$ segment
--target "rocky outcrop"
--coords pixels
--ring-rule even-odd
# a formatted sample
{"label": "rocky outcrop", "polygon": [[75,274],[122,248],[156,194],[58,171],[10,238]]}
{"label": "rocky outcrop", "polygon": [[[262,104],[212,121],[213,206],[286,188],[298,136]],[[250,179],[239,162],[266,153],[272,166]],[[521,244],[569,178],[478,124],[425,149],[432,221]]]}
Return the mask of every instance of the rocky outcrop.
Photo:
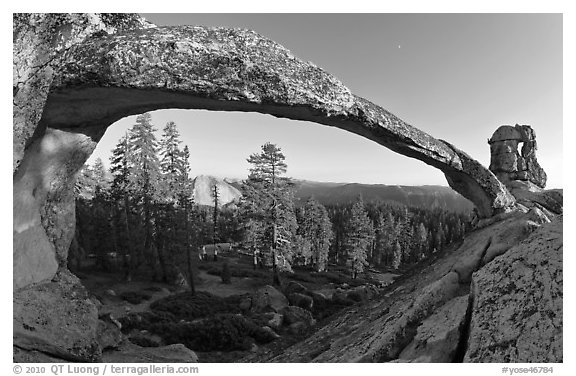
{"label": "rocky outcrop", "polygon": [[[535,131],[528,125],[517,125],[513,127],[508,125],[504,125],[498,128],[488,142],[490,146],[491,157],[490,170],[495,173],[499,180],[505,183],[515,180],[528,181],[541,188],[545,187],[547,178],[546,174],[542,168],[538,163],[536,156],[537,145]],[[520,144],[522,143],[521,154],[517,151]]]}
{"label": "rocky outcrop", "polygon": [[563,263],[563,244],[562,217],[552,223],[546,224],[538,231],[474,274],[471,293],[473,297],[472,315],[467,353],[464,360],[468,362],[540,362],[562,362],[563,358],[562,344],[563,338]]}

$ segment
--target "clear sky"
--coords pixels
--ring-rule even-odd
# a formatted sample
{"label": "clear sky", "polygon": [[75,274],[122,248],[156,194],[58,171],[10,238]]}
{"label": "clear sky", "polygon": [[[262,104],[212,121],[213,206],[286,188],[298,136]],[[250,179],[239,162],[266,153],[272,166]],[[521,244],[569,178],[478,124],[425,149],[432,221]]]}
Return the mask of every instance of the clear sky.
{"label": "clear sky", "polygon": [[[301,59],[312,62],[338,78],[355,93],[383,107],[417,128],[457,146],[485,165],[489,166],[489,147],[486,141],[497,127],[503,124],[531,124],[536,131],[539,149],[538,160],[548,174],[548,188],[562,188],[562,15],[556,14],[143,14],[148,20],[158,25],[199,25],[249,28],[280,43]],[[170,120],[177,122],[184,143],[190,146],[192,173],[244,178],[247,173],[247,157],[267,141],[279,144],[287,158],[289,176],[307,180],[415,185],[432,184],[448,185],[441,172],[421,162],[395,153],[371,141],[335,128],[258,114],[178,110],[163,110],[152,112],[153,123],[160,130]],[[107,162],[110,151],[119,138],[134,122],[134,117],[128,117],[110,127],[90,161],[100,156]]]}

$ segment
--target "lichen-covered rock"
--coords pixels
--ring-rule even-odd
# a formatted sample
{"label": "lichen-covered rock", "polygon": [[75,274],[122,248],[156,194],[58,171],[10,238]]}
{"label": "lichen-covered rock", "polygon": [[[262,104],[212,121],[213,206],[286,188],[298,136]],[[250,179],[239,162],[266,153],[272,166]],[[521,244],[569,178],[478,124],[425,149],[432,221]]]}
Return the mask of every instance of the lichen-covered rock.
{"label": "lichen-covered rock", "polygon": [[473,304],[468,347],[464,360],[468,362],[534,362],[543,363],[563,361],[562,341],[563,335],[562,303],[563,299],[563,265],[562,260],[563,244],[562,217],[558,217],[553,222],[543,225],[528,238],[488,264],[474,274],[472,288]]}
{"label": "lichen-covered rock", "polygon": [[88,362],[101,360],[101,349],[97,340],[98,315],[96,308],[78,279],[69,273],[62,272],[58,274],[54,281],[33,286],[13,293],[13,344],[19,348],[31,351],[38,351],[48,355],[67,360]]}
{"label": "lichen-covered rock", "polygon": [[412,342],[400,353],[399,359],[405,361],[409,360],[414,361],[425,359],[426,362],[453,362],[459,345],[461,336],[466,320],[466,314],[468,306],[468,295],[452,299],[433,314],[421,323]]}

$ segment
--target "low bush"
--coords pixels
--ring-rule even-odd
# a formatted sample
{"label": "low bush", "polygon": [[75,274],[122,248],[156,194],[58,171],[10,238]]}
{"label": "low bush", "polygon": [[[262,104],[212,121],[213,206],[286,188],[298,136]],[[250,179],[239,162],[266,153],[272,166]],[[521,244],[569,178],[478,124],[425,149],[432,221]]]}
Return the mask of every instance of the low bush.
{"label": "low bush", "polygon": [[152,295],[148,293],[142,292],[131,291],[127,291],[120,294],[120,297],[124,300],[132,304],[140,304],[142,301],[151,299]]}
{"label": "low bush", "polygon": [[164,312],[172,314],[176,320],[182,320],[191,321],[195,319],[211,316],[220,313],[240,313],[239,306],[240,296],[232,296],[224,298],[216,296],[207,292],[198,292],[194,295],[189,292],[176,294],[160,299],[152,303],[150,307],[152,311],[157,313]]}

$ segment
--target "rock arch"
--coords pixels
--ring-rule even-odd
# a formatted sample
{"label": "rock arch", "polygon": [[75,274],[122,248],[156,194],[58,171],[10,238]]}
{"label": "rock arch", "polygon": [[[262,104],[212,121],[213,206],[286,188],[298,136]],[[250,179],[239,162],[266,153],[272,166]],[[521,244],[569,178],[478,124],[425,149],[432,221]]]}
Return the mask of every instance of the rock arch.
{"label": "rock arch", "polygon": [[[282,46],[249,30],[184,26],[176,27],[154,27],[136,15],[15,15],[14,150],[14,249],[15,287],[21,287],[52,275],[65,260],[74,227],[72,191],[71,187],[75,176],[108,126],[124,116],[162,108],[202,109],[221,111],[250,111],[333,126],[364,136],[396,152],[422,161],[443,171],[450,186],[474,203],[480,215],[486,217],[508,210],[515,202],[514,198],[492,172],[449,143],[436,139],[369,101],[353,94],[338,80],[313,64],[298,59]],[[30,111],[23,102],[34,96],[39,98],[35,118],[25,117]],[[53,254],[31,251],[31,248],[54,248]],[[34,264],[42,263],[47,272],[38,274]],[[29,88],[34,79],[42,84]]]}

